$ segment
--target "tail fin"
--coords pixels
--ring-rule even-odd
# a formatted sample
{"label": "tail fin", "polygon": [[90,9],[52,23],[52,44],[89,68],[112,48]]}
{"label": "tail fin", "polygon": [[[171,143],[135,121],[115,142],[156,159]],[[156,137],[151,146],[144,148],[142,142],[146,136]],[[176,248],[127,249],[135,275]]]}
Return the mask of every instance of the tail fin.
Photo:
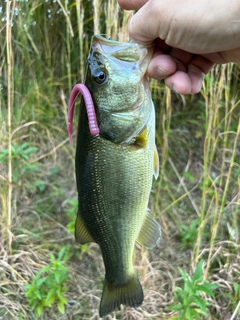
{"label": "tail fin", "polygon": [[131,280],[125,284],[121,286],[117,286],[113,285],[105,280],[99,313],[100,313],[100,317],[106,316],[115,310],[119,308],[121,304],[128,306],[134,307],[135,308],[141,305],[143,301],[144,297],[142,287],[140,283],[136,274]]}

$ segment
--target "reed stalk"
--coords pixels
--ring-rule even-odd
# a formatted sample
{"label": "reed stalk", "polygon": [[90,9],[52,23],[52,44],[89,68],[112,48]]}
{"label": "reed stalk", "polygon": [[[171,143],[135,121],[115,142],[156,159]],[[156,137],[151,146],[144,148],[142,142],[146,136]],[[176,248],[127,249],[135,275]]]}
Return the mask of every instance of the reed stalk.
{"label": "reed stalk", "polygon": [[76,10],[77,20],[78,32],[79,50],[79,66],[80,78],[82,82],[84,81],[84,77],[85,61],[84,62],[85,55],[84,48],[84,44],[83,44],[85,39],[84,34],[84,9],[83,0],[76,0]]}
{"label": "reed stalk", "polygon": [[[126,11],[124,10],[122,14],[122,19],[121,23],[119,23],[118,37],[119,41],[126,41],[126,42],[130,40],[129,38],[128,31],[128,23],[129,19],[132,15],[133,14],[132,11]],[[121,10],[123,9],[119,8],[119,12],[123,11]]]}
{"label": "reed stalk", "polygon": [[10,253],[11,251],[12,236],[11,232],[12,212],[12,194],[13,190],[12,177],[12,115],[14,99],[14,85],[13,72],[14,62],[12,46],[12,33],[13,15],[15,4],[15,0],[6,2],[6,40],[7,62],[7,99],[8,121],[8,189],[7,212],[7,222],[6,227],[8,231],[8,248]]}
{"label": "reed stalk", "polygon": [[101,2],[102,4],[101,0],[93,0],[93,13],[94,29],[94,34],[99,34],[101,33],[100,24],[100,16],[102,11],[101,6]]}
{"label": "reed stalk", "polygon": [[115,0],[109,0],[105,3],[105,7],[106,27],[106,35],[110,37],[112,38],[110,39],[117,40],[118,38],[118,33],[119,27],[118,29],[119,19],[119,7]]}
{"label": "reed stalk", "polygon": [[[68,230],[68,223],[74,226],[77,195],[75,179],[74,148],[69,148],[66,124],[68,96],[73,85],[79,81],[83,82],[90,38],[94,34],[105,33],[114,40],[129,41],[128,21],[133,12],[120,9],[116,0],[69,1],[65,0],[47,1],[15,1],[0,3],[0,218],[0,266],[2,281],[0,288],[0,318],[23,319],[37,319],[36,310],[29,311],[31,307],[23,297],[25,283],[30,283],[40,268],[49,264],[49,253],[57,255],[60,247],[66,247],[70,254],[66,263],[73,280],[68,283],[69,291],[66,295],[68,312],[78,319],[87,318],[98,319],[98,309],[104,275],[104,269],[98,246],[94,244],[83,246],[75,245],[73,232]],[[240,125],[239,121],[240,105],[239,86],[240,66],[229,64],[214,69],[206,78],[200,95],[182,97],[166,88],[163,82],[151,81],[152,96],[156,112],[156,141],[160,162],[160,176],[153,184],[149,207],[162,228],[162,239],[159,245],[149,252],[137,244],[134,256],[139,263],[137,271],[144,288],[145,299],[141,307],[136,309],[124,308],[109,315],[109,319],[123,318],[143,320],[157,318],[172,319],[178,316],[167,309],[175,300],[174,287],[182,287],[178,266],[190,274],[200,259],[204,261],[204,274],[207,281],[220,284],[216,295],[208,298],[211,303],[209,319],[236,319],[239,315],[239,296],[236,289],[239,284],[239,246],[240,174],[239,157]],[[56,304],[51,310],[44,306],[43,318],[49,319],[57,309]],[[19,148],[27,144],[30,153],[14,153],[14,147]],[[73,214],[72,219],[65,214],[70,207]],[[191,230],[191,222],[196,222],[195,229]],[[56,318],[67,316],[56,313]],[[69,199],[75,206],[68,204]]]}

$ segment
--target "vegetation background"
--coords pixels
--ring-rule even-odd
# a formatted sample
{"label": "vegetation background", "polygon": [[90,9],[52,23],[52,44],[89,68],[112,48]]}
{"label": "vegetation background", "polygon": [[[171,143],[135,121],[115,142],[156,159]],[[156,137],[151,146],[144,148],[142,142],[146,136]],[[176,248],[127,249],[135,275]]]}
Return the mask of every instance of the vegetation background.
{"label": "vegetation background", "polygon": [[[104,268],[97,244],[81,246],[75,243],[73,233],[77,202],[74,162],[74,148],[70,148],[67,136],[67,102],[73,84],[83,81],[85,64],[92,34],[105,33],[113,39],[128,40],[127,23],[130,14],[119,8],[115,0],[33,0],[3,1],[0,6],[0,232],[0,319],[99,319],[98,310],[104,276]],[[161,83],[152,81],[151,85],[157,120],[156,129],[156,139],[160,157],[161,177],[154,183],[149,206],[162,227],[163,234],[161,244],[151,252],[137,246],[135,264],[144,288],[145,302],[137,309],[125,308],[110,315],[106,319],[240,319],[240,139],[240,66],[229,64],[216,67],[206,78],[201,93],[197,95],[184,97],[170,91]],[[75,116],[75,133],[77,125]]]}

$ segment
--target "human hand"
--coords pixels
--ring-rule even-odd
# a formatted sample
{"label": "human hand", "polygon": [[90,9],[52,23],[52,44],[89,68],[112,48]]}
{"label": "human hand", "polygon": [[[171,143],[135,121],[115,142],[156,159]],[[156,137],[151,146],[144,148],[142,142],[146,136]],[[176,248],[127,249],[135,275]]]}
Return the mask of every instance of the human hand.
{"label": "human hand", "polygon": [[240,21],[239,17],[240,7],[240,2],[236,0],[229,2],[222,0],[194,0],[184,0],[180,1],[176,0],[118,0],[119,4],[125,9],[129,10],[136,9],[140,9],[131,19],[129,25],[129,33],[131,38],[140,44],[145,45],[155,42],[155,51],[147,72],[149,77],[154,78],[158,80],[165,79],[165,84],[172,89],[182,94],[193,94],[200,91],[204,77],[211,70],[215,64],[223,64],[229,62],[240,62]]}

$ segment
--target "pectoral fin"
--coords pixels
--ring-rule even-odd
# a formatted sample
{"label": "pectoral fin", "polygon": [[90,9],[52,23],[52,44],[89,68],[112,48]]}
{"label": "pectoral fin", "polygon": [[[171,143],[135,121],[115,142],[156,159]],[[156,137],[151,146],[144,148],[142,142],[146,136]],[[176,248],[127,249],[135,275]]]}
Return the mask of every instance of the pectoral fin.
{"label": "pectoral fin", "polygon": [[147,127],[145,127],[139,134],[136,138],[135,142],[135,146],[136,145],[140,147],[143,148],[145,147],[147,143],[148,135]]}
{"label": "pectoral fin", "polygon": [[157,179],[159,175],[159,158],[157,148],[155,144],[154,157],[154,175],[155,179]]}
{"label": "pectoral fin", "polygon": [[136,241],[141,245],[151,249],[156,246],[159,242],[161,237],[161,230],[160,226],[153,216],[148,212],[147,212],[140,231],[138,237]]}
{"label": "pectoral fin", "polygon": [[78,212],[75,224],[75,237],[76,241],[80,243],[81,244],[89,243],[90,242],[94,242],[94,240],[88,231],[83,221],[81,216]]}

